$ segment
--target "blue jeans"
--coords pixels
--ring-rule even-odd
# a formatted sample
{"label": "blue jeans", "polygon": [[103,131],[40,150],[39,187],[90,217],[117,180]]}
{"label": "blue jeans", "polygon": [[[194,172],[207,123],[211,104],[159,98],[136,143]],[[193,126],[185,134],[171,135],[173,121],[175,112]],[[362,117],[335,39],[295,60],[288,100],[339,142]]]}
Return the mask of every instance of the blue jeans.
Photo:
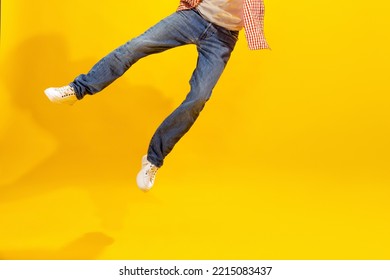
{"label": "blue jeans", "polygon": [[162,166],[165,158],[185,133],[190,129],[209,98],[229,59],[238,38],[238,32],[229,30],[206,21],[196,10],[192,9],[176,12],[161,21],[141,35],[127,42],[110,53],[93,66],[89,73],[80,75],[70,84],[75,90],[78,99],[82,99],[87,94],[94,94],[102,90],[122,75],[138,60],[148,55],[161,52],[171,48],[189,44],[196,44],[198,52],[197,64],[190,81],[190,91],[181,105],[168,116],[157,129],[151,140],[148,151],[148,160],[158,167]]}

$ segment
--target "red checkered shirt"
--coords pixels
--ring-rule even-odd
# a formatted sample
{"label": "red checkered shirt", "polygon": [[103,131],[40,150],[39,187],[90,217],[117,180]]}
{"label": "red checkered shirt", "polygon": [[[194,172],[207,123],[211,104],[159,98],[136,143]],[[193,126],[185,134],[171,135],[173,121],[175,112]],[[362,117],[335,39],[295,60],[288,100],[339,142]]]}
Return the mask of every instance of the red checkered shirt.
{"label": "red checkered shirt", "polygon": [[[245,34],[248,44],[249,49],[253,50],[262,49],[270,49],[266,41],[264,34],[264,15],[265,9],[263,0],[244,0],[244,24]],[[180,0],[180,4],[177,10],[182,10],[189,9],[193,8],[200,4],[201,0]]]}

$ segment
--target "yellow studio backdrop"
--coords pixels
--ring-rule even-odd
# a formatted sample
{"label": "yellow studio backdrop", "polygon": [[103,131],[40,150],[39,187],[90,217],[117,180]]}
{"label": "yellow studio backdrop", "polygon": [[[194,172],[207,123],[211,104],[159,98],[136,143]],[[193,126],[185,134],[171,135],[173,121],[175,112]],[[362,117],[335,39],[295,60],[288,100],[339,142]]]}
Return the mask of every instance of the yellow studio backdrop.
{"label": "yellow studio backdrop", "polygon": [[191,45],[144,58],[107,89],[72,106],[64,106],[50,103],[42,92],[46,87],[67,85],[77,75],[86,72],[102,57],[121,44],[138,35],[176,9],[179,1],[90,1],[5,0],[1,2],[0,164],[0,259],[390,259],[390,151],[389,40],[388,1],[378,1],[266,1],[265,33],[273,51],[248,51],[243,33],[228,65],[210,100],[191,131],[178,143],[159,171],[155,185],[149,193],[138,191],[135,182],[141,159],[157,126],[184,98],[189,89],[188,81],[196,63],[196,49]]}

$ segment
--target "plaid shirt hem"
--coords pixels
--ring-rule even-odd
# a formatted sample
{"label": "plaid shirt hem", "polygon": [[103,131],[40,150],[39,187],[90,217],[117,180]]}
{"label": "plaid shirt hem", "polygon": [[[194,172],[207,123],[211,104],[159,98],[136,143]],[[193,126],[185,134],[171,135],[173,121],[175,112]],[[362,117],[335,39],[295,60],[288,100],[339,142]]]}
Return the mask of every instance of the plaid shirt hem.
{"label": "plaid shirt hem", "polygon": [[[249,49],[253,50],[266,49],[270,49],[264,35],[264,18],[265,8],[263,0],[244,0],[244,22],[245,36],[248,43]],[[194,8],[199,5],[202,0],[181,0],[177,11]]]}

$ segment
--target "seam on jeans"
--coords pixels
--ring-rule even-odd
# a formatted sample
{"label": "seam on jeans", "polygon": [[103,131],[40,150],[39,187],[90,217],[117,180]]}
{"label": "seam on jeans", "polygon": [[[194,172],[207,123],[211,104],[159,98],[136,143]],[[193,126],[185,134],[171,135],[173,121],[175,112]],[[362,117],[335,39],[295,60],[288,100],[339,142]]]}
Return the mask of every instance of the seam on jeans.
{"label": "seam on jeans", "polygon": [[198,41],[202,40],[206,38],[208,34],[210,29],[213,25],[212,23],[209,23],[203,33],[199,36],[199,40]]}

